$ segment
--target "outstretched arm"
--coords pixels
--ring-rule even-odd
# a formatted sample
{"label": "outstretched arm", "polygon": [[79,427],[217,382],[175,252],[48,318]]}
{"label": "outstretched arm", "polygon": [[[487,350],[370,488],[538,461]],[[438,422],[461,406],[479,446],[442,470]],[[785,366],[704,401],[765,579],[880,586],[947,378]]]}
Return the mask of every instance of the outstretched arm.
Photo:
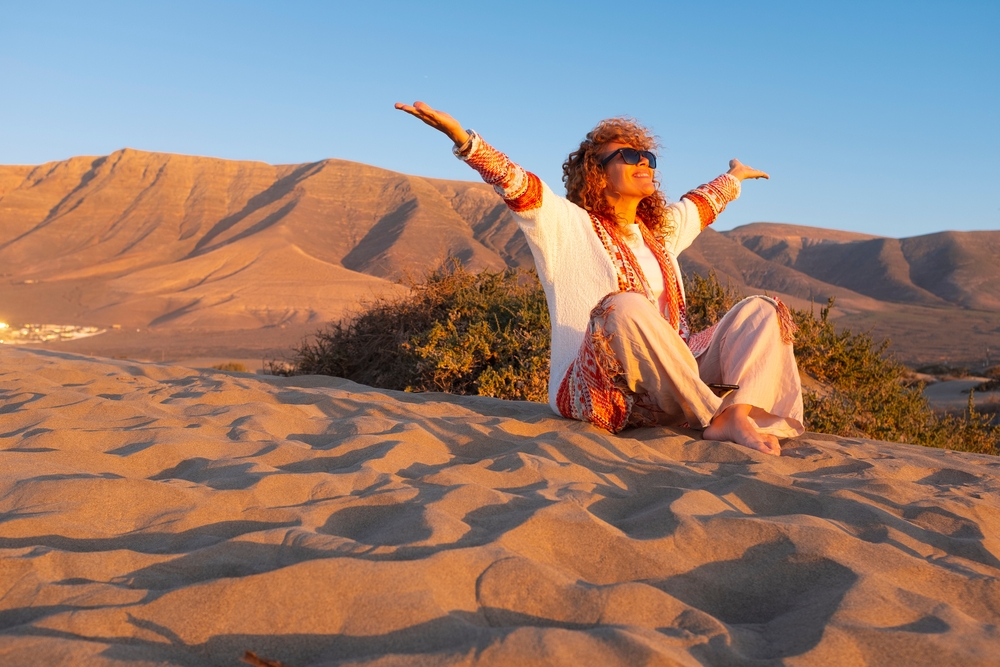
{"label": "outstretched arm", "polygon": [[690,245],[701,231],[714,222],[730,202],[739,197],[741,190],[741,182],[747,179],[769,178],[769,174],[743,164],[738,160],[734,159],[729,162],[730,170],[710,182],[688,192],[682,196],[681,200],[670,205],[667,211],[668,220],[673,224],[667,226],[674,232],[664,235],[663,241],[666,247],[677,255]]}
{"label": "outstretched arm", "polygon": [[466,132],[458,121],[448,114],[434,109],[419,100],[412,105],[396,103],[396,108],[416,117],[449,137],[455,143],[454,154],[479,173],[483,180],[494,188],[513,212],[523,213],[540,207],[543,187],[537,176],[526,171],[502,153],[485,142],[474,132]]}
{"label": "outstretched arm", "polygon": [[687,199],[693,202],[697,207],[702,230],[713,222],[724,209],[729,202],[737,198],[740,194],[742,181],[749,179],[756,179],[760,178],[769,179],[769,175],[764,172],[743,164],[738,159],[732,159],[729,163],[730,168],[726,173],[710,182],[683,195],[682,199]]}
{"label": "outstretched arm", "polygon": [[460,123],[447,113],[433,109],[429,105],[417,100],[413,105],[396,102],[395,108],[405,112],[419,119],[431,127],[441,132],[450,138],[459,147],[468,142],[469,136]]}

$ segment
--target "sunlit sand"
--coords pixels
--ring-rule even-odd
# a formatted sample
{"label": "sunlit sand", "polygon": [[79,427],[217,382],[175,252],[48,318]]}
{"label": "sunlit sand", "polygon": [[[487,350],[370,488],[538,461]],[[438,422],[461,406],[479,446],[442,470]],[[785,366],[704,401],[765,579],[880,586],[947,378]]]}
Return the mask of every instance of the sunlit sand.
{"label": "sunlit sand", "polygon": [[328,377],[277,378],[85,357],[44,350],[0,346],[0,656],[6,664],[236,664],[246,650],[293,667],[316,665],[836,664],[995,665],[1000,619],[1000,461],[993,457],[812,434],[786,444],[781,458],[701,439],[693,432],[641,428],[615,436],[555,416],[543,405],[482,398],[383,391]]}

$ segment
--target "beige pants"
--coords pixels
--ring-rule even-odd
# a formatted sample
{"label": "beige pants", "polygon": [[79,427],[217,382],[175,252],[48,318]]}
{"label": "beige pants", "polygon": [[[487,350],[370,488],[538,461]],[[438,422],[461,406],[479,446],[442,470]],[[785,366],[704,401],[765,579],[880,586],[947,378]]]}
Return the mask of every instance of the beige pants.
{"label": "beige pants", "polygon": [[[610,307],[595,324],[608,336],[610,345],[622,367],[628,390],[637,395],[638,402],[651,408],[657,422],[666,425],[688,424],[693,427],[706,427],[717,414],[734,403],[755,406],[749,415],[760,431],[781,438],[794,437],[804,432],[801,387],[792,345],[782,342],[776,308],[767,299],[750,297],[735,306],[719,321],[709,347],[696,359],[685,343],[642,294],[620,293],[608,298]],[[740,388],[721,400],[709,387],[710,383],[738,384]]]}

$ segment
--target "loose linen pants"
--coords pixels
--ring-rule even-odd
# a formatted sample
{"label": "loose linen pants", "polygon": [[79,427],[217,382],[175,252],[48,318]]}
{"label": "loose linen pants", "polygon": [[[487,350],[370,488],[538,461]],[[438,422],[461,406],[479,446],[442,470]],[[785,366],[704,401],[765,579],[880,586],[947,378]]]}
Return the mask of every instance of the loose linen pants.
{"label": "loose linen pants", "polygon": [[[623,378],[629,392],[637,395],[637,403],[646,405],[661,425],[676,425],[686,422],[692,427],[706,427],[716,415],[733,404],[748,404],[754,407],[749,416],[761,432],[783,438],[799,436],[804,432],[801,387],[792,345],[782,342],[779,319],[774,305],[763,297],[749,297],[733,307],[717,324],[708,348],[696,358],[685,343],[644,296],[636,293],[620,293],[609,297],[601,315],[595,315],[594,327],[604,333],[623,370]],[[707,384],[712,383],[737,384],[739,388],[721,400]]]}

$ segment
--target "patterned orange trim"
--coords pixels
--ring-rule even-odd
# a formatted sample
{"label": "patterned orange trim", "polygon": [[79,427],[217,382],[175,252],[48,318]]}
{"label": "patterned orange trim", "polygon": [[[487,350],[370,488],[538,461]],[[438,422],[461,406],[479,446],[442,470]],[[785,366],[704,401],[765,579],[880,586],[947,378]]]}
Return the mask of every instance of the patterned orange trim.
{"label": "patterned orange trim", "polygon": [[558,411],[562,416],[588,422],[613,433],[619,432],[628,424],[634,401],[633,397],[625,393],[617,386],[616,379],[621,377],[623,369],[610,346],[608,337],[603,330],[603,321],[612,307],[607,302],[613,293],[603,298],[591,312],[590,323],[578,354],[560,383],[556,401]]}
{"label": "patterned orange trim", "polygon": [[493,186],[509,184],[509,177],[512,161],[503,153],[495,149],[484,141],[480,140],[473,145],[473,149],[464,159],[468,165],[477,171],[485,182]]}
{"label": "patterned orange trim", "polygon": [[714,222],[717,216],[716,212],[713,208],[709,199],[697,190],[692,190],[681,197],[694,203],[697,208],[702,231]]}
{"label": "patterned orange trim", "polygon": [[697,358],[706,351],[711,342],[718,324],[718,321],[709,327],[691,336],[688,341],[688,346],[693,356]]}
{"label": "patterned orange trim", "polygon": [[[634,254],[618,233],[616,225],[591,213],[591,218],[593,227],[610,257],[617,270],[620,291],[643,293],[655,307],[659,308],[648,282]],[[690,334],[679,276],[675,273],[673,264],[662,245],[645,225],[640,223],[639,228],[644,241],[657,260],[663,277],[666,293],[666,313],[661,313],[673,328],[686,342]]]}
{"label": "patterned orange trim", "polygon": [[522,212],[540,207],[542,203],[542,187],[540,179],[510,160],[508,156],[494,148],[473,131],[469,131],[470,139],[464,146],[455,149],[455,154],[477,171],[486,183],[492,185],[513,212]]}
{"label": "patterned orange trim", "polygon": [[800,328],[795,322],[789,309],[781,300],[776,297],[770,298],[774,303],[778,316],[782,343],[792,345]]}
{"label": "patterned orange trim", "polygon": [[527,185],[523,193],[512,198],[504,197],[505,202],[510,209],[515,212],[521,212],[534,209],[540,207],[542,203],[542,194],[543,190],[541,181],[537,176],[530,172],[526,172],[527,178]]}
{"label": "patterned orange trim", "polygon": [[660,266],[664,279],[666,294],[667,319],[684,340],[688,340],[690,332],[686,315],[686,305],[684,301],[680,275],[676,275],[673,264],[662,245],[656,241],[651,232],[644,224],[640,224],[640,229],[644,241],[656,258]]}
{"label": "patterned orange trim", "polygon": [[740,180],[728,173],[721,175],[709,183],[701,186],[685,194],[681,198],[690,200],[697,207],[702,231],[716,220],[728,203],[739,197],[741,189]]}

